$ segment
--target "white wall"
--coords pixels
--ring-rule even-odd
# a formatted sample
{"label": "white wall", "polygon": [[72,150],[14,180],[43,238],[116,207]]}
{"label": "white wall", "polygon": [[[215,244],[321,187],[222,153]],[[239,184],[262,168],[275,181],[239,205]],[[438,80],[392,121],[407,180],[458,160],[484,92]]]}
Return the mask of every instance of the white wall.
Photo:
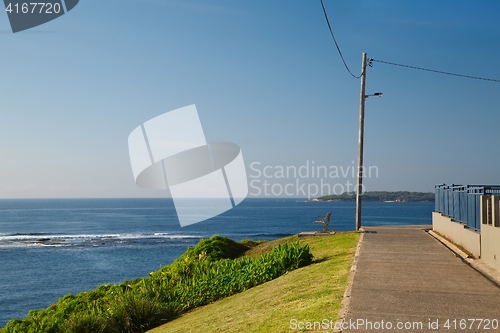
{"label": "white wall", "polygon": [[[481,234],[469,228],[464,224],[454,221],[450,218],[438,212],[433,212],[432,219],[433,230],[448,238],[468,251],[476,258],[481,258]],[[496,257],[500,262],[500,255]]]}
{"label": "white wall", "polygon": [[491,221],[487,221],[487,214],[485,214],[485,201],[482,199],[481,205],[482,217],[481,226],[481,258],[489,264],[499,270],[500,270],[500,196],[492,196],[490,200],[492,204],[492,216]]}

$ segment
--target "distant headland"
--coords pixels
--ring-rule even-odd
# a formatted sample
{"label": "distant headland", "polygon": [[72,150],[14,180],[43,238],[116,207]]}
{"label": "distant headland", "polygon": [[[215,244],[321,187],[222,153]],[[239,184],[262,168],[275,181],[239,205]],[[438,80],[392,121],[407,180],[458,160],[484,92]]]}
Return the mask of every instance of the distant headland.
{"label": "distant headland", "polygon": [[[363,194],[363,201],[368,202],[434,202],[434,192],[418,192],[400,191],[396,192],[380,191],[368,191]],[[356,197],[355,192],[345,192],[339,195],[329,195],[316,198],[308,201],[312,202],[352,202],[356,201]]]}

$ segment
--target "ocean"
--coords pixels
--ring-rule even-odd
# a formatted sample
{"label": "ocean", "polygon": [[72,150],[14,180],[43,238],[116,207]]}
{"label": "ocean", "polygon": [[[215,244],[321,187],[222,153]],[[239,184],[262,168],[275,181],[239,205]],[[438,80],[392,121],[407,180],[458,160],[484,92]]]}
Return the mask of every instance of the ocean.
{"label": "ocean", "polygon": [[[306,231],[321,230],[321,226],[312,224],[316,216],[332,212],[330,229],[341,231],[355,230],[355,203],[331,202],[308,202],[298,199],[266,199],[248,198],[232,210],[206,221],[185,227],[179,226],[172,199],[0,199],[0,328],[12,318],[24,318],[31,309],[47,308],[63,295],[93,289],[103,283],[117,283],[146,276],[152,271],[170,263],[185,251],[187,247],[196,245],[201,238],[218,234],[235,239],[270,240]],[[362,225],[399,225],[430,224],[434,203],[365,202],[363,206]]]}

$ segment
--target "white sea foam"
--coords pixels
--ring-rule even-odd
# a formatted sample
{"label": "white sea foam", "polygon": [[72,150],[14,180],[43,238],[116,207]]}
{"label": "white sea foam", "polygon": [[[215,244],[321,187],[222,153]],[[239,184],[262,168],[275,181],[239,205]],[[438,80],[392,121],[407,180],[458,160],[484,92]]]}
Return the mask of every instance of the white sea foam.
{"label": "white sea foam", "polygon": [[169,239],[198,239],[202,237],[194,235],[186,235],[166,233],[127,233],[125,234],[81,234],[75,235],[65,234],[61,235],[57,234],[6,234],[0,235],[0,247],[39,246],[55,246],[59,247],[66,246],[83,246],[88,245],[97,246],[101,245],[126,244],[131,242],[149,240],[150,242],[163,241]]}

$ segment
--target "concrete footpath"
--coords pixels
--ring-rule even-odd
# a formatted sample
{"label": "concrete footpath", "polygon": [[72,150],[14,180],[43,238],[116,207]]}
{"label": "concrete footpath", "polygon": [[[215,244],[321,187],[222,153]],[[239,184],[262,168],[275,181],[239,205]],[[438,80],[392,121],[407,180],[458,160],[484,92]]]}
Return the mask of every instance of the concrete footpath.
{"label": "concrete footpath", "polygon": [[471,267],[453,252],[425,231],[423,226],[413,227],[367,227],[360,244],[359,255],[355,262],[353,279],[346,293],[345,315],[342,332],[500,332],[500,287]]}

